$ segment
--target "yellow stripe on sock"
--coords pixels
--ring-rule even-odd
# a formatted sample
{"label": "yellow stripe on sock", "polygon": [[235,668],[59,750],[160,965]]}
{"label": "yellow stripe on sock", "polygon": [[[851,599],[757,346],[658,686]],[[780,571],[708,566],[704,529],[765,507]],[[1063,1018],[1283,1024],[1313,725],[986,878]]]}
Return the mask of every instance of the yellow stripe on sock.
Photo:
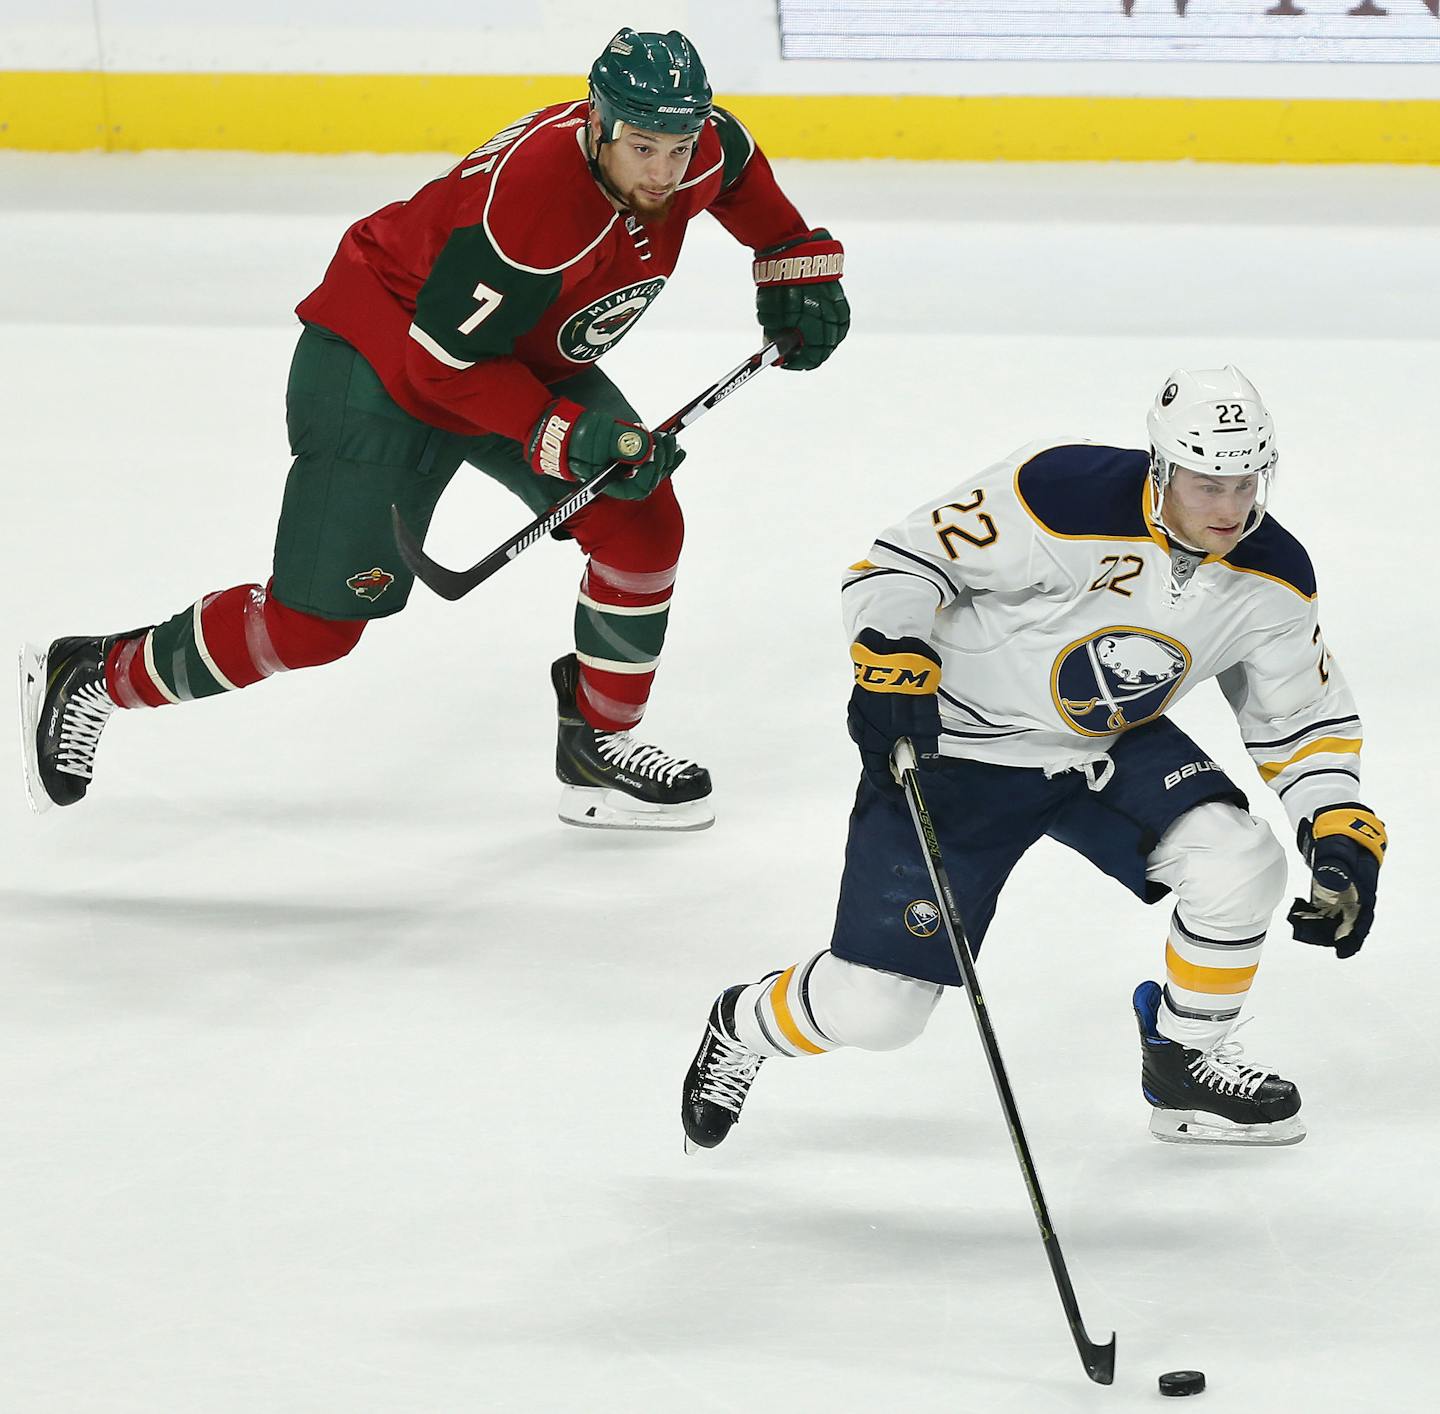
{"label": "yellow stripe on sock", "polygon": [[1166,964],[1168,977],[1179,986],[1191,992],[1215,995],[1239,995],[1248,992],[1259,963],[1237,968],[1219,968],[1196,965],[1182,958],[1171,943],[1166,941]]}
{"label": "yellow stripe on sock", "polygon": [[770,992],[771,1006],[778,1024],[785,1038],[800,1051],[809,1054],[823,1054],[826,1050],[808,1040],[800,1030],[790,1009],[786,993],[795,971],[793,965],[777,979]]}

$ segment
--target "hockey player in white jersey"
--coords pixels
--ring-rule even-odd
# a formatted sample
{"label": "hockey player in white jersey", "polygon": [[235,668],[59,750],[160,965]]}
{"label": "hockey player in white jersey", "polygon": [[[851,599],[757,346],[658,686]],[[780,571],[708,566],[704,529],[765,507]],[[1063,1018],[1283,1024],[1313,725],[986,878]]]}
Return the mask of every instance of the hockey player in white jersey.
{"label": "hockey player in white jersey", "polygon": [[712,1148],[726,1137],[765,1058],[818,1055],[845,1046],[892,1050],[919,1036],[944,988],[960,981],[890,756],[897,740],[911,739],[972,950],[979,950],[1005,879],[1029,846],[1047,834],[1076,850],[1148,903],[1171,898],[1162,985],[1147,980],[1133,994],[1142,1045],[1142,1087],[1156,1137],[1174,1141],[1281,1144],[1303,1139],[1298,1087],[1246,1059],[1233,1033],[1287,878],[1286,853],[1219,766],[1163,714],[1198,683],[1217,679],[1262,779],[1280,795],[1313,878],[1309,899],[1296,901],[1288,918],[1297,939],[1353,956],[1370,930],[1386,829],[1360,798],[1361,727],[1353,699],[1320,631],[1313,571],[1303,547],[1267,513],[1277,460],[1273,421],[1249,379],[1230,368],[1174,372],[1149,411],[1150,453],[1084,443],[1033,444],[979,472],[885,531],[844,578],[843,600],[855,671],[848,721],[864,766],[850,825],[836,924],[828,949],[717,998],[683,1088],[682,1117],[688,1143]]}

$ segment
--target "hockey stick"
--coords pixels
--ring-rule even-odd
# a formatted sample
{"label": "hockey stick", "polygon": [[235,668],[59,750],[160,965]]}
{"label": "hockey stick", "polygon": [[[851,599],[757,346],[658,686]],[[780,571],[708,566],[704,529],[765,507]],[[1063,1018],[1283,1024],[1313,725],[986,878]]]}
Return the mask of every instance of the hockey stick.
{"label": "hockey stick", "polygon": [[[400,557],[410,571],[440,597],[453,601],[464,596],[525,550],[587,505],[612,481],[630,468],[616,461],[468,569],[459,571],[447,568],[428,556],[393,503],[391,509],[393,530]],[[796,336],[788,335],[769,343],[654,429],[658,432],[676,432],[693,424],[761,370],[775,364],[795,348]]]}
{"label": "hockey stick", "polygon": [[1002,1107],[1074,1342],[1091,1381],[1109,1386],[1114,1379],[1115,1335],[1103,1346],[1088,1337],[1027,1142],[967,942],[959,909],[946,872],[936,832],[919,786],[916,756],[911,741],[903,737],[894,748],[893,761],[900,773],[906,797],[950,943]]}

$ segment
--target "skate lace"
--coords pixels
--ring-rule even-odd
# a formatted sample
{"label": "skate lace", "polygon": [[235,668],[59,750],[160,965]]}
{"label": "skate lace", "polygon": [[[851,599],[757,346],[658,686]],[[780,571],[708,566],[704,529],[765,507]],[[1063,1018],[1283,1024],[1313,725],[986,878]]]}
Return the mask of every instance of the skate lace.
{"label": "skate lace", "polygon": [[1251,1099],[1269,1074],[1263,1070],[1242,1063],[1243,1044],[1235,1039],[1233,1034],[1198,1056],[1188,1067],[1197,1081],[1211,1089],[1226,1095],[1235,1094]]}
{"label": "skate lace", "polygon": [[705,1063],[704,1072],[698,1091],[699,1097],[729,1110],[738,1115],[751,1085],[754,1081],[764,1058],[731,1040],[712,1026],[711,1034],[715,1039],[715,1045]]}
{"label": "skate lace", "polygon": [[64,708],[61,724],[57,761],[58,768],[69,774],[92,780],[94,758],[101,732],[116,705],[99,682],[87,684],[76,691]]}
{"label": "skate lace", "polygon": [[629,731],[597,734],[595,740],[598,751],[617,767],[668,785],[673,783],[676,777],[696,764],[691,760],[674,756],[655,746],[635,741]]}

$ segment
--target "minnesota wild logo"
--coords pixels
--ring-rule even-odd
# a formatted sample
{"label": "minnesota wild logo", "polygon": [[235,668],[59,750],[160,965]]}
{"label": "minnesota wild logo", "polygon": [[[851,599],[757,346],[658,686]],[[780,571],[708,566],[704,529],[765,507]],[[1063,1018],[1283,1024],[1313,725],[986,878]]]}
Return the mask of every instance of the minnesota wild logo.
{"label": "minnesota wild logo", "polygon": [[557,344],[561,353],[572,362],[588,363],[594,361],[623,336],[657,296],[665,284],[665,277],[657,277],[607,294],[572,316],[563,324],[557,335]]}
{"label": "minnesota wild logo", "polygon": [[395,576],[377,566],[348,578],[345,583],[360,598],[370,601],[378,599],[395,580]]}

